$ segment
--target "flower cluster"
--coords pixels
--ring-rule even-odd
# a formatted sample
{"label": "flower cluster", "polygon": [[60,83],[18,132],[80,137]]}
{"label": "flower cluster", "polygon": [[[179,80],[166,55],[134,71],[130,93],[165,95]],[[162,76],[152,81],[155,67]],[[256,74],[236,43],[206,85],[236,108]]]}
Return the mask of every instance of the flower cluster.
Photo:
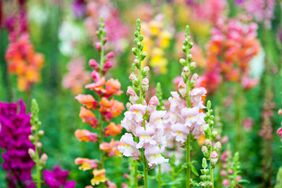
{"label": "flower cluster", "polygon": [[[9,37],[9,44],[5,56],[7,63],[9,73],[17,75],[18,79],[18,87],[20,91],[25,91],[30,90],[32,84],[39,82],[40,78],[40,71],[42,67],[44,62],[44,58],[42,54],[36,52],[29,38],[27,19],[26,5],[26,1],[18,1],[18,10],[17,10],[11,15],[6,17],[6,27],[8,31]],[[6,14],[11,14],[9,12]]]}
{"label": "flower cluster", "polygon": [[64,76],[63,81],[63,87],[67,89],[70,89],[73,94],[78,94],[82,92],[82,85],[86,84],[89,80],[90,73],[85,70],[84,67],[84,60],[81,58],[75,58],[71,60],[71,61],[68,65],[68,73]]}
{"label": "flower cluster", "polygon": [[257,29],[257,25],[254,23],[245,23],[242,21],[235,19],[230,19],[230,20],[218,22],[217,26],[212,30],[212,36],[210,41],[208,44],[208,49],[206,70],[204,76],[200,78],[201,85],[205,86],[209,92],[215,91],[223,80],[226,80],[241,83],[246,90],[255,86],[257,82],[257,80],[250,78],[249,74],[250,74],[249,64],[252,59],[257,55],[260,49],[260,45],[258,40],[256,39]]}
{"label": "flower cluster", "polygon": [[[104,137],[114,137],[121,133],[122,129],[121,125],[118,125],[112,122],[112,119],[118,117],[124,109],[124,105],[113,97],[122,94],[120,82],[114,79],[106,79],[106,75],[112,65],[113,52],[110,52],[105,55],[106,33],[103,22],[101,21],[99,29],[97,33],[99,41],[96,46],[100,54],[100,65],[96,60],[92,59],[89,61],[89,65],[93,68],[91,75],[93,83],[87,84],[85,88],[95,93],[95,96],[90,94],[80,94],[75,97],[78,102],[82,105],[79,115],[83,122],[89,125],[97,131],[95,133],[85,129],[79,129],[75,131],[75,135],[78,140],[82,142],[97,142],[101,151],[100,161],[84,158],[76,158],[75,163],[80,166],[79,168],[83,170],[92,170],[94,176],[90,183],[94,186],[102,183],[108,184],[109,182],[106,177],[106,173],[103,164],[106,157],[119,156],[120,154],[117,148],[121,144],[113,139],[109,142],[104,142]],[[99,113],[98,119],[95,114]]]}
{"label": "flower cluster", "polygon": [[141,34],[141,24],[139,19],[136,24],[135,39],[136,47],[132,49],[135,56],[135,59],[132,68],[130,79],[133,85],[128,87],[127,93],[130,98],[127,107],[128,111],[125,112],[125,116],[121,123],[121,124],[128,132],[123,135],[120,140],[122,144],[119,148],[123,155],[128,157],[132,157],[135,159],[139,159],[146,163],[151,167],[168,161],[162,155],[165,145],[163,119],[166,111],[157,110],[157,106],[159,102],[158,98],[154,95],[147,103],[145,99],[149,86],[148,72],[150,68],[146,66],[142,70],[141,63],[145,58],[145,55],[143,51],[143,44],[142,46],[143,37]]}
{"label": "flower cluster", "polygon": [[12,188],[18,187],[19,185],[23,185],[24,187],[31,188],[35,187],[31,174],[34,163],[30,156],[29,157],[28,151],[31,147],[32,150],[34,147],[32,143],[29,139],[31,132],[30,115],[26,113],[25,105],[22,100],[16,103],[0,103],[0,136],[1,138],[0,143],[0,147],[5,151],[2,155],[4,163],[3,164],[3,169],[7,171],[7,179],[9,187]]}
{"label": "flower cluster", "polygon": [[237,0],[236,3],[246,11],[247,15],[252,17],[257,21],[264,24],[265,27],[270,28],[271,26],[271,21],[273,17],[274,14],[275,0],[247,0],[241,1],[243,0]]}
{"label": "flower cluster", "polygon": [[51,170],[44,170],[43,172],[43,176],[45,184],[50,188],[62,188],[60,187],[69,188],[75,188],[76,182],[72,180],[67,180],[69,175],[69,172],[65,170],[63,170],[60,166],[56,166]]}
{"label": "flower cluster", "polygon": [[18,87],[20,91],[26,91],[30,90],[32,85],[35,83],[39,82],[40,78],[40,70],[41,70],[44,63],[44,58],[42,54],[38,53],[34,50],[34,48],[29,39],[28,34],[22,34],[18,39],[14,41],[10,41],[8,48],[6,52],[6,60],[8,64],[8,69],[11,74],[16,74],[18,77]]}
{"label": "flower cluster", "polygon": [[143,42],[144,46],[144,50],[146,53],[147,57],[144,61],[145,65],[150,65],[156,73],[161,74],[165,74],[167,71],[167,64],[168,62],[165,56],[165,51],[169,46],[172,40],[172,33],[165,25],[162,15],[159,15],[155,17],[155,18],[148,22],[144,22],[142,25],[142,31],[144,35],[144,39]]}
{"label": "flower cluster", "polygon": [[88,0],[86,6],[86,12],[87,16],[85,22],[86,27],[89,34],[92,39],[94,45],[96,42],[96,32],[98,29],[97,27],[98,23],[98,19],[96,18],[102,17],[105,21],[105,28],[107,32],[107,40],[112,47],[116,50],[114,51],[120,52],[125,46],[125,40],[128,34],[127,28],[122,22],[120,18],[118,10],[111,4],[109,0]]}
{"label": "flower cluster", "polygon": [[180,62],[183,67],[181,75],[182,77],[178,80],[177,87],[177,91],[171,92],[171,96],[168,101],[169,103],[168,112],[166,115],[166,128],[172,138],[177,142],[184,145],[188,135],[193,135],[194,138],[198,138],[200,136],[204,134],[204,130],[207,125],[205,121],[205,114],[202,110],[206,107],[203,103],[206,92],[205,88],[201,87],[194,87],[198,77],[196,74],[191,74],[194,68],[195,64],[192,60],[190,49],[192,48],[192,44],[190,40],[189,32],[189,28],[187,27],[186,35],[184,44],[183,49],[187,59],[180,58]]}

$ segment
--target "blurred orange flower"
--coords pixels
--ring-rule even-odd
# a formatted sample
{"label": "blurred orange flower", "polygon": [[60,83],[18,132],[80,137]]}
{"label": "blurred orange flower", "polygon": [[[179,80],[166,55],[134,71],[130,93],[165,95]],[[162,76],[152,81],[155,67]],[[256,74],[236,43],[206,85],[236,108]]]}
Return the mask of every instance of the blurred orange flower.
{"label": "blurred orange flower", "polygon": [[111,122],[105,129],[105,136],[115,136],[121,133],[122,129],[122,126],[120,125],[116,125],[115,123]]}
{"label": "blurred orange flower", "polygon": [[94,169],[98,167],[98,164],[96,160],[92,160],[87,158],[77,158],[75,159],[75,163],[76,165],[80,165],[79,168],[79,169],[84,171],[87,170]]}
{"label": "blurred orange flower", "polygon": [[95,114],[90,110],[87,109],[83,107],[80,108],[80,113],[79,115],[83,122],[88,124],[92,126],[92,127],[96,127],[98,122],[97,121]]}
{"label": "blurred orange flower", "polygon": [[97,103],[92,95],[88,95],[80,94],[76,96],[75,99],[79,101],[78,102],[82,104],[89,109],[92,109],[90,108],[95,109],[97,107]]}
{"label": "blurred orange flower", "polygon": [[118,141],[116,141],[112,139],[110,143],[104,142],[100,144],[100,149],[108,154],[108,156],[120,156],[120,151],[118,149],[119,144],[120,146],[120,142]]}
{"label": "blurred orange flower", "polygon": [[79,141],[84,142],[96,142],[98,139],[97,134],[91,132],[87,130],[83,130],[79,129],[75,131],[75,136]]}

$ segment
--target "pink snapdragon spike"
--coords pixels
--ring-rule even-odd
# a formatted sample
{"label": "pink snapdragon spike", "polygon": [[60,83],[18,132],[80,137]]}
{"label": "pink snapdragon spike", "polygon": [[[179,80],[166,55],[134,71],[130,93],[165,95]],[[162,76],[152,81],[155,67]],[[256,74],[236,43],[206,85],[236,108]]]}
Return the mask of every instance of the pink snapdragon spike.
{"label": "pink snapdragon spike", "polygon": [[244,89],[248,90],[254,87],[259,82],[255,78],[250,77],[250,63],[253,58],[258,55],[261,49],[260,44],[257,38],[257,24],[253,23],[247,23],[241,19],[232,19],[222,20],[218,21],[216,26],[213,28],[210,41],[208,44],[205,73],[200,79],[199,85],[206,87],[209,93],[215,92],[223,81],[234,82],[240,83]]}
{"label": "pink snapdragon spike", "polygon": [[68,73],[64,76],[62,84],[64,88],[69,89],[75,96],[83,91],[83,87],[82,86],[87,83],[90,79],[89,80],[90,73],[84,69],[84,62],[83,58],[75,58],[73,59],[72,59],[68,66]]}

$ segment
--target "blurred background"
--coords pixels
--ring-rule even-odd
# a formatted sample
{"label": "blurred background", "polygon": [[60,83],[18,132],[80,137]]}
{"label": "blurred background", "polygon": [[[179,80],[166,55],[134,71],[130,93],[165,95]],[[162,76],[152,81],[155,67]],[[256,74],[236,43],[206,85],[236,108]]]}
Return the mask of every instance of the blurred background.
{"label": "blurred background", "polygon": [[[193,59],[196,63],[201,82],[199,84],[208,88],[208,97],[213,103],[222,135],[228,137],[228,144],[224,147],[230,147],[232,151],[239,151],[243,178],[249,181],[244,187],[274,187],[277,173],[282,163],[281,139],[275,132],[282,124],[277,111],[282,107],[282,54],[282,5],[281,0],[137,0],[0,0],[0,101],[16,101],[22,98],[30,107],[30,99],[36,98],[40,107],[40,117],[45,134],[43,138],[44,151],[50,156],[46,167],[58,164],[70,171],[71,178],[77,180],[77,187],[82,187],[88,184],[91,175],[79,171],[73,161],[77,156],[94,157],[97,148],[92,145],[78,142],[74,136],[74,131],[78,128],[85,127],[79,117],[80,104],[73,98],[78,94],[85,92],[83,86],[90,81],[91,68],[87,65],[90,58],[99,58],[95,46],[97,29],[100,18],[104,19],[107,33],[108,49],[114,51],[115,55],[114,67],[110,72],[109,76],[119,79],[124,92],[129,84],[129,75],[133,56],[131,52],[136,19],[140,18],[142,22],[142,32],[144,36],[144,47],[147,57],[144,62],[151,67],[151,93],[155,92],[153,88],[160,81],[165,100],[170,96],[170,91],[174,90],[177,77],[181,71],[178,61],[182,54],[181,48],[184,37],[185,25],[190,24],[194,46],[192,50]],[[107,165],[116,167],[109,173],[113,175],[120,174],[116,180],[119,186],[124,180],[122,173],[127,171],[126,160],[117,158]],[[0,187],[5,187],[5,172],[0,169]],[[119,98],[125,105],[128,97],[123,94]],[[195,149],[195,156],[200,156],[200,149]],[[25,65],[25,61],[32,62],[30,66]],[[120,123],[121,117],[115,120]]]}

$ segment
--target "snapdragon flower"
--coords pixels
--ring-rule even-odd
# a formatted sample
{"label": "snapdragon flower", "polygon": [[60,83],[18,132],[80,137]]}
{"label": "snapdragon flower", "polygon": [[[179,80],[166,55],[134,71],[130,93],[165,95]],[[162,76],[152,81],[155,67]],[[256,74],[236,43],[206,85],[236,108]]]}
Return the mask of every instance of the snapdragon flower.
{"label": "snapdragon flower", "polygon": [[135,35],[136,39],[135,40],[137,47],[133,48],[133,52],[136,58],[133,64],[133,70],[130,76],[130,79],[133,85],[128,87],[129,102],[127,106],[128,111],[125,112],[125,116],[121,123],[122,126],[126,129],[127,133],[121,137],[121,141],[122,145],[118,147],[125,157],[126,156],[131,157],[142,160],[143,157],[145,157],[145,162],[151,167],[167,162],[168,160],[164,158],[162,154],[164,150],[166,144],[164,132],[164,124],[163,119],[166,112],[161,110],[157,110],[157,106],[160,102],[156,96],[151,97],[148,102],[145,100],[149,87],[149,81],[148,77],[149,67],[146,66],[142,69],[141,64],[145,57],[142,44],[143,37],[141,34],[141,25],[138,19]]}

